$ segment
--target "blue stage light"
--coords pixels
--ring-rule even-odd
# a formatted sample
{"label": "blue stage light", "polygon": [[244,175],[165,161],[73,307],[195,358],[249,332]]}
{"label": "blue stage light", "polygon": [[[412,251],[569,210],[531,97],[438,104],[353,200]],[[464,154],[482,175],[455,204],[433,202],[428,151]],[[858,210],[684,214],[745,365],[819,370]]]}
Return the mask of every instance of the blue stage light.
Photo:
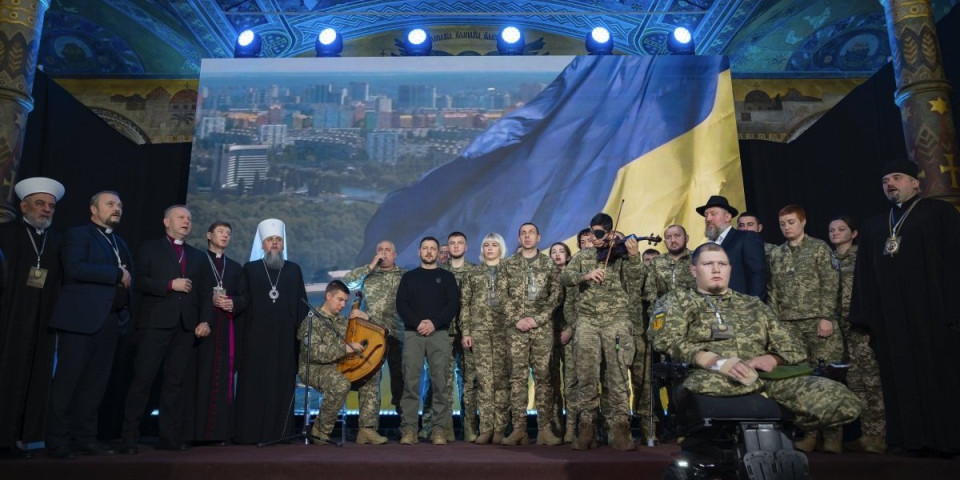
{"label": "blue stage light", "polygon": [[317,57],[337,57],[343,51],[343,41],[342,37],[337,31],[332,28],[324,28],[318,35],[315,45],[316,53]]}
{"label": "blue stage light", "polygon": [[524,37],[522,32],[517,27],[511,26],[503,28],[497,40],[497,47],[499,55],[522,55],[525,47]]}
{"label": "blue stage light", "polygon": [[687,29],[683,27],[677,27],[668,38],[667,47],[670,52],[674,54],[692,55],[695,54],[695,47],[691,32]]}
{"label": "blue stage light", "polygon": [[422,56],[429,55],[432,50],[432,40],[429,34],[423,28],[416,28],[407,32],[404,38],[404,42],[403,55],[408,56]]}
{"label": "blue stage light", "polygon": [[261,37],[251,30],[242,31],[236,40],[234,56],[236,58],[242,58],[255,57],[260,54],[262,47]]}
{"label": "blue stage light", "polygon": [[594,55],[602,55],[611,54],[613,50],[613,43],[611,35],[607,28],[598,26],[594,28],[587,34],[585,42],[585,47],[589,54]]}

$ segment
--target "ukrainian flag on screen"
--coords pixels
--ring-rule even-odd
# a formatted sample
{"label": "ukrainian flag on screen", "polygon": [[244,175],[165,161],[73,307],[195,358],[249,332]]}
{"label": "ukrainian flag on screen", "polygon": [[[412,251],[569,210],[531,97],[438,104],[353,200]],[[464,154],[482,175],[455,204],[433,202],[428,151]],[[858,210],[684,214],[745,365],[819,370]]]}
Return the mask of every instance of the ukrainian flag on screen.
{"label": "ukrainian flag on screen", "polygon": [[556,241],[567,241],[572,247],[578,231],[587,227],[591,217],[602,210],[615,217],[621,200],[625,200],[619,229],[626,233],[660,233],[673,222],[687,227],[693,246],[703,241],[703,219],[694,210],[712,195],[723,194],[736,206],[745,205],[728,58],[719,56],[577,56],[540,95],[487,128],[454,160],[425,174],[418,183],[390,194],[368,224],[358,263],[369,261],[379,240],[390,239],[396,244],[400,264],[416,264],[419,239],[429,234],[444,240],[451,231],[464,231],[474,247],[467,255],[475,261],[481,237],[490,232],[501,233],[514,248],[520,224],[532,221],[541,228],[541,249]]}

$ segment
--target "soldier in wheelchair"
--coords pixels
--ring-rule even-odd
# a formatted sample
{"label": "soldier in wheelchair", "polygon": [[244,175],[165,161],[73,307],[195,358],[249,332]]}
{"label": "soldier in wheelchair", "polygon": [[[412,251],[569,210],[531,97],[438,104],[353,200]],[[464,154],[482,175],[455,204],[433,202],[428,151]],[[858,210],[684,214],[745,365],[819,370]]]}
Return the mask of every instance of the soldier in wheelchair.
{"label": "soldier in wheelchair", "polygon": [[657,302],[648,333],[655,350],[667,355],[677,362],[655,366],[654,376],[673,384],[669,405],[673,423],[684,438],[681,444],[681,456],[664,474],[664,479],[711,478],[770,479],[809,479],[809,470],[805,454],[794,449],[781,423],[788,422],[801,431],[810,431],[849,423],[859,416],[860,406],[857,397],[841,383],[811,374],[809,365],[799,365],[807,356],[802,344],[776,318],[772,311],[758,299],[729,290],[730,266],[726,253],[720,245],[706,242],[693,252],[691,270],[696,280],[696,288],[671,292]]}

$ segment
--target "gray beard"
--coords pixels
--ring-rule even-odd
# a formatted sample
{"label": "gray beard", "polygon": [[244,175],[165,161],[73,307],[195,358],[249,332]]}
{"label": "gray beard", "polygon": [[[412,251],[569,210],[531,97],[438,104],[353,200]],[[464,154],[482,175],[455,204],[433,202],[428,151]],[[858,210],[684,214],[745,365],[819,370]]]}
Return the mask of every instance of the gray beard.
{"label": "gray beard", "polygon": [[30,218],[25,216],[24,220],[25,219],[28,224],[32,226],[36,229],[43,230],[49,228],[52,223],[52,219],[36,219]]}
{"label": "gray beard", "polygon": [[269,269],[278,270],[284,265],[284,260],[281,252],[265,252],[263,259],[264,263]]}
{"label": "gray beard", "polygon": [[722,231],[719,226],[707,225],[705,229],[705,235],[708,239],[712,241],[716,241]]}

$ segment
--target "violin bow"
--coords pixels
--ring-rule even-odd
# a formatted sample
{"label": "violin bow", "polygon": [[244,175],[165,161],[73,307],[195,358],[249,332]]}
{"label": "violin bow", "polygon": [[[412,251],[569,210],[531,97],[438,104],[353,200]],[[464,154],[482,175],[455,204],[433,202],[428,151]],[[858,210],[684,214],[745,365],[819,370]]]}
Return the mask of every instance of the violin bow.
{"label": "violin bow", "polygon": [[621,203],[619,207],[613,230],[608,234],[611,235],[610,246],[609,244],[607,255],[604,264],[603,270],[606,271],[615,241],[613,240],[613,236],[614,232],[618,231],[619,220],[621,216],[622,210],[625,200],[621,198]]}

